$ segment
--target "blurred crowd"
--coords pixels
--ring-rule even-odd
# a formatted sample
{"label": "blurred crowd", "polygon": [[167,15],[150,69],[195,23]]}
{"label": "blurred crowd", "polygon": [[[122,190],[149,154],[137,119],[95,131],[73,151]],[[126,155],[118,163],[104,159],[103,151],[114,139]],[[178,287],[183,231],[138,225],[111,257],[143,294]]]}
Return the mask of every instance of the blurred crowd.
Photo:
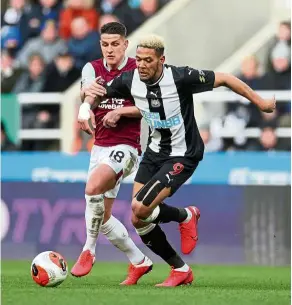
{"label": "blurred crowd", "polygon": [[[234,102],[226,103],[225,114],[218,117],[214,115],[205,120],[200,127],[201,134],[206,146],[206,151],[233,150],[246,150],[261,151],[280,150],[289,151],[291,148],[291,141],[290,134],[285,138],[277,136],[276,131],[278,127],[291,128],[291,99],[284,102],[278,102],[276,108],[275,112],[271,114],[263,113],[254,105],[250,103],[240,102]],[[247,55],[242,62],[240,74],[237,76],[255,90],[291,90],[291,22],[282,22],[279,26],[278,32],[267,51],[265,62],[261,62],[255,55]],[[244,129],[248,127],[256,127],[261,129],[259,138],[249,138],[244,135]],[[227,132],[236,135],[224,138],[217,132],[223,128]]]}
{"label": "blurred crowd", "polygon": [[[103,24],[113,21],[122,21],[130,34],[171,0],[33,0],[10,0],[2,1],[1,32],[1,93],[44,92],[63,92],[80,77],[81,69],[86,62],[101,57],[99,41],[100,36],[99,31]],[[277,127],[290,127],[291,105],[290,100],[285,103],[278,103],[276,112],[272,114],[264,114],[251,104],[247,104],[240,102],[228,103],[223,116],[218,117],[212,116],[200,126],[201,134],[206,146],[206,151],[233,150],[290,150],[290,138],[283,139],[277,137],[275,131]],[[287,22],[282,22],[275,38],[266,54],[266,63],[262,63],[253,55],[248,55],[242,62],[239,78],[256,90],[291,90],[291,24]],[[22,128],[26,129],[35,128],[59,128],[59,106],[33,106],[22,106]],[[261,127],[261,137],[254,139],[250,139],[244,136],[242,131],[247,127]],[[223,138],[217,133],[221,128],[233,130],[235,125],[238,131],[235,137]],[[39,148],[34,143],[23,145],[21,149],[27,150],[46,149],[47,144]],[[90,149],[91,145],[77,143],[78,149]]]}
{"label": "blurred crowd", "polygon": [[[81,76],[81,69],[87,62],[101,57],[99,29],[106,23],[114,21],[120,21],[126,25],[129,35],[146,20],[155,14],[164,5],[171,0],[67,0],[63,1],[57,0],[11,0],[2,2],[1,31],[1,93],[63,92]],[[23,106],[22,128],[59,128],[59,110],[58,106],[50,107]]]}

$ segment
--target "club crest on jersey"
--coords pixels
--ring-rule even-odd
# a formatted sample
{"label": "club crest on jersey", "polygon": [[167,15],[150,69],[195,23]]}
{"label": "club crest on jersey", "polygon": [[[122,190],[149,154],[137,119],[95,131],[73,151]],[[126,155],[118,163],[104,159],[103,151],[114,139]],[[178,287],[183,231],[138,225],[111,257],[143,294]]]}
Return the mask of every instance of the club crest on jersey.
{"label": "club crest on jersey", "polygon": [[162,106],[161,105],[160,101],[157,99],[151,99],[151,106],[155,108]]}

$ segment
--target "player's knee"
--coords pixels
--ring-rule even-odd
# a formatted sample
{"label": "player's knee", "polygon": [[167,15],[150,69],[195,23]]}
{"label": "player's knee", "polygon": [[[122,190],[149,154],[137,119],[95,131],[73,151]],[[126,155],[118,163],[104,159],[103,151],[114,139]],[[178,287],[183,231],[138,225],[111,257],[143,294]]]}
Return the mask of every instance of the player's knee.
{"label": "player's knee", "polygon": [[135,216],[139,219],[146,219],[151,213],[151,209],[145,206],[135,198],[132,201],[132,211]]}
{"label": "player's knee", "polygon": [[91,196],[96,195],[103,194],[107,191],[102,185],[89,182],[86,184],[85,193],[85,194]]}
{"label": "player's knee", "polygon": [[158,178],[152,178],[149,182],[142,187],[137,194],[136,193],[135,199],[146,207],[148,207],[154,202],[156,198],[165,187],[165,185],[160,181],[156,179]]}
{"label": "player's knee", "polygon": [[131,218],[132,225],[133,225],[136,229],[139,224],[140,220],[136,217],[134,213],[132,213]]}
{"label": "player's knee", "polygon": [[138,218],[136,217],[134,213],[132,213],[131,218],[132,225],[137,229],[139,229],[143,227],[145,227],[145,223]]}

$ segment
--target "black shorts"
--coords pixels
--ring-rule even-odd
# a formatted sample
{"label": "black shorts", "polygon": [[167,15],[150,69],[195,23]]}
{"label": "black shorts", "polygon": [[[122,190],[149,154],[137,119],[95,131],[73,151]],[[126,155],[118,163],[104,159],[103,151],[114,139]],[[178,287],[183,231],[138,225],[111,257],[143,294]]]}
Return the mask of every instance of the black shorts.
{"label": "black shorts", "polygon": [[145,185],[148,182],[153,178],[158,180],[166,187],[171,187],[171,196],[191,177],[198,165],[199,161],[184,157],[169,157],[165,158],[154,152],[148,148],[144,155],[134,181]]}

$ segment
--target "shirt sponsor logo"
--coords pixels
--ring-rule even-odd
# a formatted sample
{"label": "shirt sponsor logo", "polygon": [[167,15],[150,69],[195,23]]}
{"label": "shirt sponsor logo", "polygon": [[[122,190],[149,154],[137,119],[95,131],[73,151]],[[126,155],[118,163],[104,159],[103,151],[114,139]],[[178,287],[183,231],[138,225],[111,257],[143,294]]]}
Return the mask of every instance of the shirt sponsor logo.
{"label": "shirt sponsor logo", "polygon": [[108,98],[108,99],[101,101],[101,102],[98,107],[98,108],[105,109],[115,109],[120,108],[125,106],[123,104],[125,100],[124,99],[112,98]]}
{"label": "shirt sponsor logo", "polygon": [[144,118],[148,124],[151,128],[160,129],[167,129],[181,124],[181,120],[179,115],[176,115],[172,117],[165,120],[161,120],[160,117],[159,113],[155,112],[151,112],[141,111],[142,114]]}

